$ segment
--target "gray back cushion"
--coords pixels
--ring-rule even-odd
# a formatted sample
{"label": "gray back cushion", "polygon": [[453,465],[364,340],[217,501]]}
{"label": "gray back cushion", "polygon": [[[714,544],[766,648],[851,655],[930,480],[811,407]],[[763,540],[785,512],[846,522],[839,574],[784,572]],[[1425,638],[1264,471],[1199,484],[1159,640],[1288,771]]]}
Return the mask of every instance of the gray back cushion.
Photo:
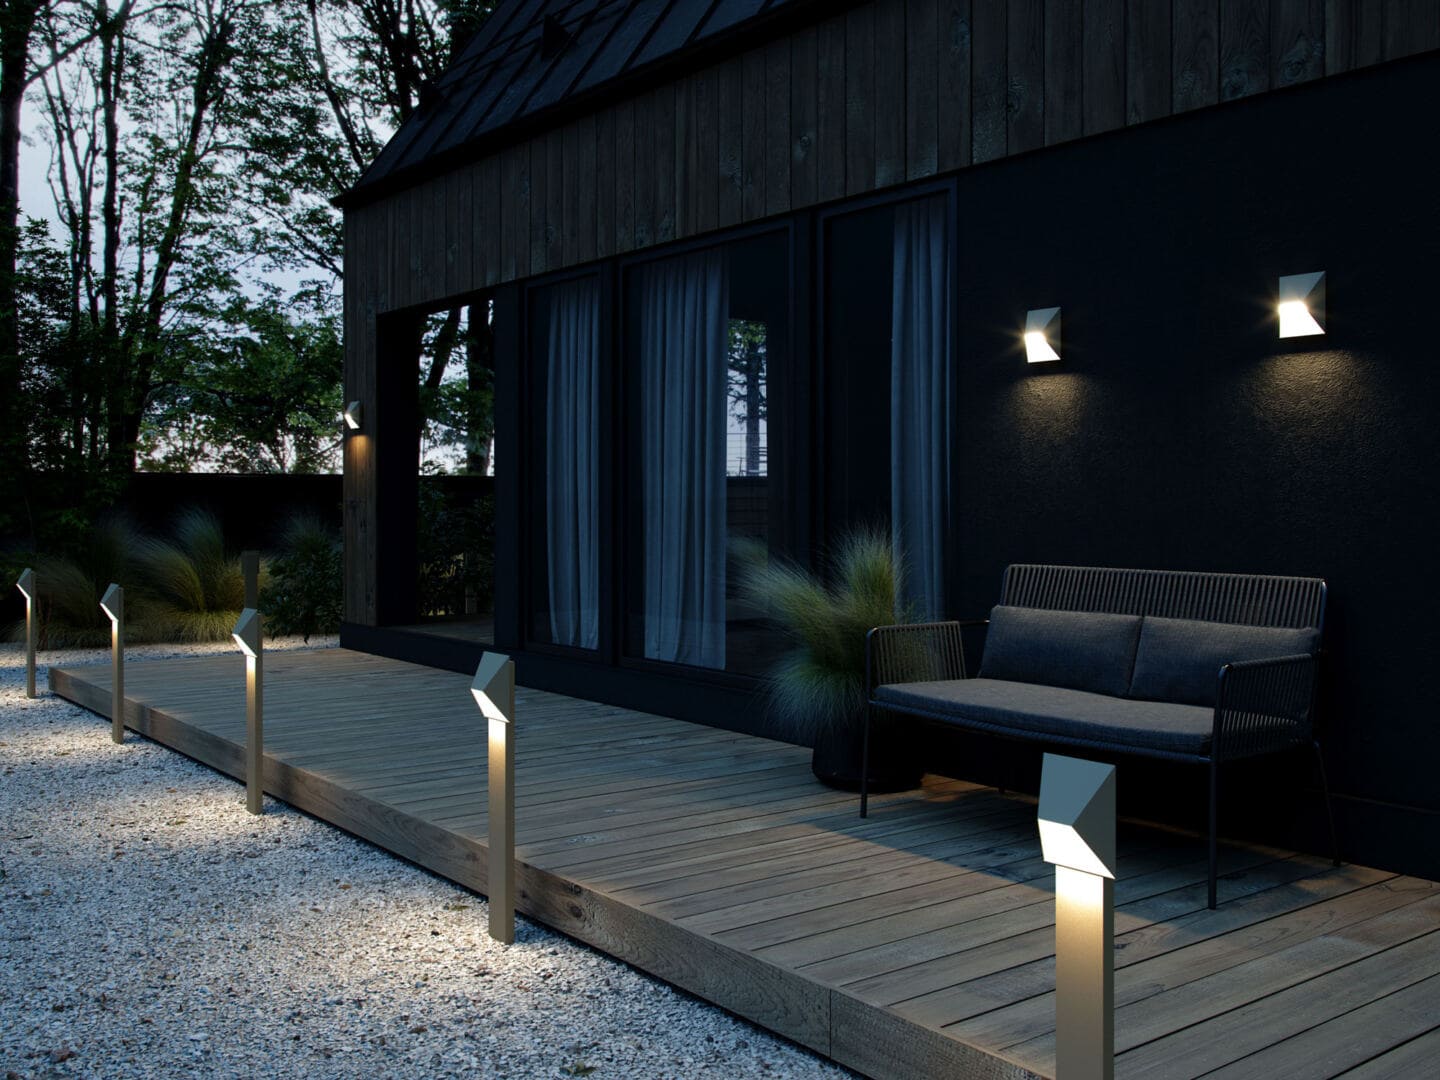
{"label": "gray back cushion", "polygon": [[1030,608],[1000,605],[992,609],[980,673],[980,677],[1067,688],[1123,697],[1129,687],[1141,625],[1140,616]]}
{"label": "gray back cushion", "polygon": [[1147,616],[1143,620],[1129,693],[1132,698],[1214,707],[1219,670],[1227,663],[1314,653],[1318,645],[1318,629],[1272,628]]}

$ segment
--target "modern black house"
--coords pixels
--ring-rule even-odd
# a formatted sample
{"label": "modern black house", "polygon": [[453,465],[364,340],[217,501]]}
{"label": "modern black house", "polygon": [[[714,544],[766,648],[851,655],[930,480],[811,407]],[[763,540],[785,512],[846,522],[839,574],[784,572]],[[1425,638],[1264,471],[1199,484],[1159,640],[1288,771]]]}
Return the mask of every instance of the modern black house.
{"label": "modern black house", "polygon": [[[514,655],[523,684],[777,736],[755,691],[783,642],[734,592],[734,554],[741,545],[811,565],[851,526],[883,524],[906,557],[905,600],[922,616],[983,617],[996,602],[1004,566],[1018,562],[1311,575],[1330,583],[1320,721],[1346,856],[1440,878],[1440,726],[1439,557],[1440,360],[1431,313],[1440,284],[1440,4],[1412,0],[506,0],[356,186],[345,194],[345,397],[360,404],[345,443],[345,646],[465,671],[488,645]],[[426,315],[463,306],[494,331],[494,633],[447,636],[415,631],[419,354]],[[1323,335],[1281,336],[1280,278],[1324,272]],[[1004,744],[977,738],[937,750],[936,764],[994,783],[1024,768]],[[1059,307],[1056,360],[1029,362],[1027,316]]]}

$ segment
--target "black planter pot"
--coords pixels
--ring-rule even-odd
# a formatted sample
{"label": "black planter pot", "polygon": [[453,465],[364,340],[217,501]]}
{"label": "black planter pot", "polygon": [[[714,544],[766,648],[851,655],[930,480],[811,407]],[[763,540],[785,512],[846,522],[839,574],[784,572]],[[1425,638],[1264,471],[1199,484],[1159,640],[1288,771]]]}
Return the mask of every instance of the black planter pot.
{"label": "black planter pot", "polygon": [[[858,792],[860,788],[863,753],[863,721],[858,718],[854,722],[835,725],[818,739],[812,754],[812,772],[824,785],[841,790]],[[905,753],[900,740],[886,737],[892,733],[879,728],[880,738],[872,738],[869,766],[869,789],[872,794],[909,790],[919,786],[923,771],[911,755]]]}

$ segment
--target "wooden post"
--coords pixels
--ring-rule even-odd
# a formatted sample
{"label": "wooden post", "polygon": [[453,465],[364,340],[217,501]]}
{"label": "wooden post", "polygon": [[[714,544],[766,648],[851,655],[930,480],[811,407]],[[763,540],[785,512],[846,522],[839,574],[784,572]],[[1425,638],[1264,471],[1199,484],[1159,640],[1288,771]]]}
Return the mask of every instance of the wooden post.
{"label": "wooden post", "polygon": [[231,635],[246,658],[246,721],[245,771],[247,791],[246,809],[253,815],[263,814],[263,636],[262,617],[255,608],[245,608]]}
{"label": "wooden post", "polygon": [[246,550],[241,553],[242,569],[244,581],[244,608],[259,609],[259,582],[260,554],[258,550]]}
{"label": "wooden post", "polygon": [[25,597],[26,691],[26,698],[36,698],[36,653],[37,631],[35,606],[36,602],[36,594],[35,575],[32,569],[26,568],[17,580],[17,587]]}
{"label": "wooden post", "polygon": [[112,582],[99,604],[111,621],[112,629],[112,741],[119,744],[124,742],[124,660],[123,653],[124,631],[124,600],[123,587]]}
{"label": "wooden post", "polygon": [[489,932],[492,938],[506,944],[513,943],[515,930],[514,829],[514,771],[515,749],[514,712],[514,661],[501,654],[487,652],[482,657],[472,684],[472,693],[488,722],[488,839],[489,857],[488,874]]}

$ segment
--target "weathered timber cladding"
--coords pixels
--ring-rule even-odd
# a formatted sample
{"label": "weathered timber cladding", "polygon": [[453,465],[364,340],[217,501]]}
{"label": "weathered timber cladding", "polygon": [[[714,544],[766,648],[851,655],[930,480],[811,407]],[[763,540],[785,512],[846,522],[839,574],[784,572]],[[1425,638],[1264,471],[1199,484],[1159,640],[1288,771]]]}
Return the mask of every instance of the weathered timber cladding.
{"label": "weathered timber cladding", "polygon": [[[680,77],[571,118],[475,161],[345,213],[347,400],[360,399],[368,417],[377,414],[375,316],[406,307],[434,307],[481,289],[1051,145],[1440,47],[1440,4],[1425,0],[872,0]],[[347,621],[375,623],[374,473],[372,442],[354,436],[346,442]]]}

